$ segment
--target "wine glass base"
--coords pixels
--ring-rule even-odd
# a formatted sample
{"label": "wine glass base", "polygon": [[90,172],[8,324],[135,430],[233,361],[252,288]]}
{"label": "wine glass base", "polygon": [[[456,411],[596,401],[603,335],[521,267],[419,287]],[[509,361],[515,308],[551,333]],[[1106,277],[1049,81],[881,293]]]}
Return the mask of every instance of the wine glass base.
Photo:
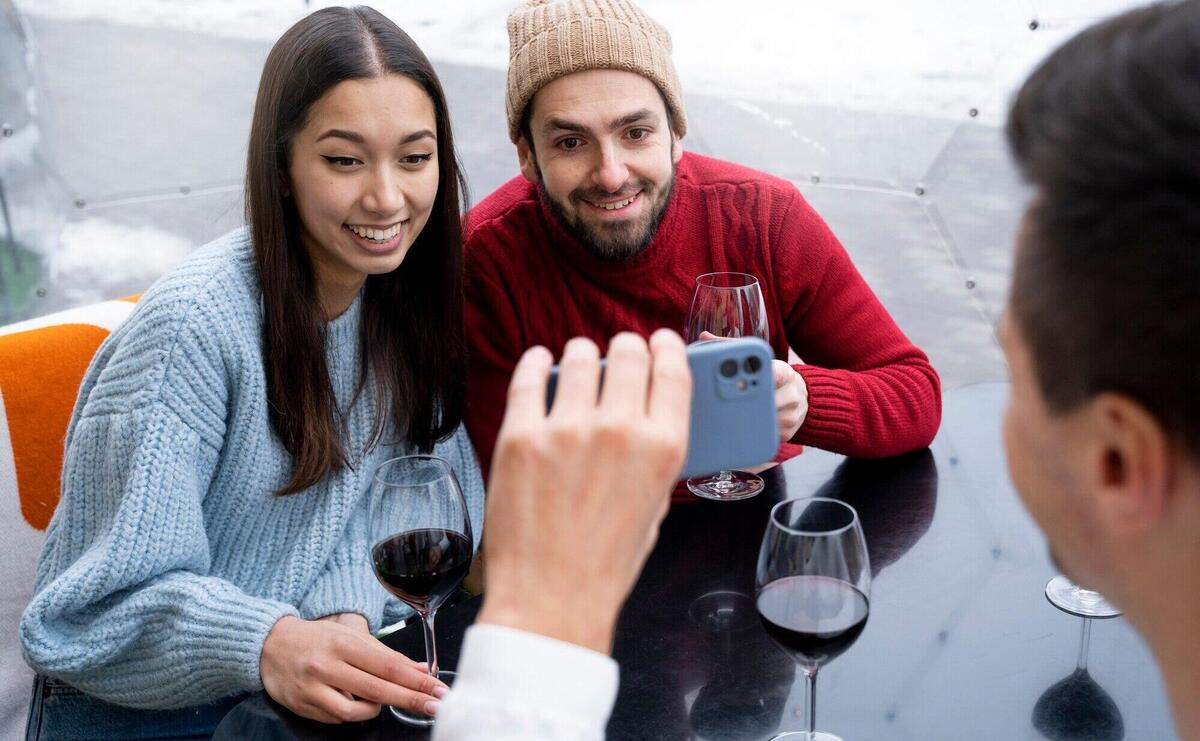
{"label": "wine glass base", "polygon": [[[391,706],[387,706],[391,713],[397,720],[408,726],[429,728],[435,726],[436,718],[422,714],[417,714]],[[441,681],[450,686],[452,686],[456,677],[456,672],[449,670],[440,670],[438,676]]]}
{"label": "wine glass base", "polygon": [[1046,585],[1045,594],[1048,601],[1060,610],[1079,617],[1093,619],[1104,619],[1117,617],[1121,615],[1120,611],[1096,592],[1079,588],[1065,576],[1059,575],[1050,580]]}
{"label": "wine glass base", "polygon": [[742,471],[730,471],[710,477],[695,477],[687,480],[687,487],[694,494],[703,498],[719,501],[733,501],[749,498],[757,495],[764,489],[765,485],[762,479],[757,475]]}
{"label": "wine glass base", "polygon": [[825,732],[818,731],[812,734],[804,731],[782,733],[774,736],[769,741],[775,741],[781,739],[786,739],[790,741],[844,741],[838,736]]}

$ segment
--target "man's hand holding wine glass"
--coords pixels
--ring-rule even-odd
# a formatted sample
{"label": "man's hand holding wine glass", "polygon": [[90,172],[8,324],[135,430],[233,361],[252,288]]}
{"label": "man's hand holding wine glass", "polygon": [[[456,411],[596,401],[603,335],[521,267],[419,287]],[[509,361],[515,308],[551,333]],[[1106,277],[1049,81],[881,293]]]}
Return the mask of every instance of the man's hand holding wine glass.
{"label": "man's hand holding wine glass", "polygon": [[586,339],[571,340],[564,350],[553,408],[546,412],[546,388],[553,358],[543,347],[528,351],[516,367],[509,390],[506,414],[499,434],[489,488],[485,550],[487,566],[485,600],[478,622],[502,625],[545,635],[606,653],[610,650],[616,617],[654,543],[687,451],[691,382],[683,341],[675,332],[660,330],[647,342],[628,332],[612,338],[602,385],[598,348]]}

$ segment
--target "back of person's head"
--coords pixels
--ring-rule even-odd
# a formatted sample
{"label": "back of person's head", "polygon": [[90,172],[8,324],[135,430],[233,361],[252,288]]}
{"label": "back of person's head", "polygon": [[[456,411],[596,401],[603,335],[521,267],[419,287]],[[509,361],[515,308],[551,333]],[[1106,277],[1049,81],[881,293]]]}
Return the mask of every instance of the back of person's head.
{"label": "back of person's head", "polygon": [[305,127],[314,104],[339,83],[394,74],[411,79],[430,97],[436,120],[438,189],[428,221],[396,271],[369,276],[365,284],[360,335],[363,355],[359,388],[371,373],[379,385],[376,442],[390,420],[408,441],[424,452],[453,432],[461,420],[465,387],[465,345],[462,314],[462,268],[461,200],[466,192],[455,153],[445,95],[432,65],[414,41],[389,19],[369,7],[332,7],[316,11],[296,23],[276,42],[265,62],[252,121],[248,152],[245,203],[263,301],[266,378],[272,426],[296,462],[291,480],[278,493],[297,493],[347,464],[340,437],[341,423],[325,360],[323,316],[317,294],[313,264],[301,243],[299,215],[287,182],[293,138]]}
{"label": "back of person's head", "polygon": [[1037,190],[1020,234],[1011,304],[1012,319],[1031,349],[1035,374],[1049,409],[1066,413],[1101,392],[1118,392],[1142,404],[1196,459],[1200,459],[1200,0],[1158,5],[1129,12],[1087,30],[1053,53],[1027,81],[1014,103],[1006,132],[1019,168]]}

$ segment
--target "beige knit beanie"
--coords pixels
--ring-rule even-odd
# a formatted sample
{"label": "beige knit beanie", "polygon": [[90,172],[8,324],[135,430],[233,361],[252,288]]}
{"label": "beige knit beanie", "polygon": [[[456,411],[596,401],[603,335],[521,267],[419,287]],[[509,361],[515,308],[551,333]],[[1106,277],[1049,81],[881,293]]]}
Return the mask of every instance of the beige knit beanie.
{"label": "beige knit beanie", "polygon": [[521,135],[520,122],[526,107],[540,88],[559,77],[591,69],[613,69],[631,71],[646,77],[659,88],[673,117],[676,134],[681,137],[686,133],[687,125],[679,82],[671,58],[671,41],[668,32],[629,0],[526,0],[508,15],[507,25],[510,42],[510,60],[507,79],[506,108],[510,138],[515,144]]}

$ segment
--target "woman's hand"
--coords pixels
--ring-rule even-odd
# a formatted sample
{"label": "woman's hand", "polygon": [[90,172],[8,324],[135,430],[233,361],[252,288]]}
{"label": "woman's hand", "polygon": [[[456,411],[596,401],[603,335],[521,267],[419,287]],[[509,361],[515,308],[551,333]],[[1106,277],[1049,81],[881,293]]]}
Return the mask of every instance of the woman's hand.
{"label": "woman's hand", "polygon": [[319,618],[320,621],[328,621],[343,625],[352,629],[369,632],[369,625],[367,619],[359,613],[335,613]]}
{"label": "woman's hand", "polygon": [[447,686],[428,675],[423,664],[413,661],[386,646],[364,630],[366,621],[359,614],[339,614],[312,622],[288,615],[277,622],[264,641],[259,671],[268,695],[300,716],[328,723],[367,720],[375,717],[384,703],[419,714],[434,715]]}

